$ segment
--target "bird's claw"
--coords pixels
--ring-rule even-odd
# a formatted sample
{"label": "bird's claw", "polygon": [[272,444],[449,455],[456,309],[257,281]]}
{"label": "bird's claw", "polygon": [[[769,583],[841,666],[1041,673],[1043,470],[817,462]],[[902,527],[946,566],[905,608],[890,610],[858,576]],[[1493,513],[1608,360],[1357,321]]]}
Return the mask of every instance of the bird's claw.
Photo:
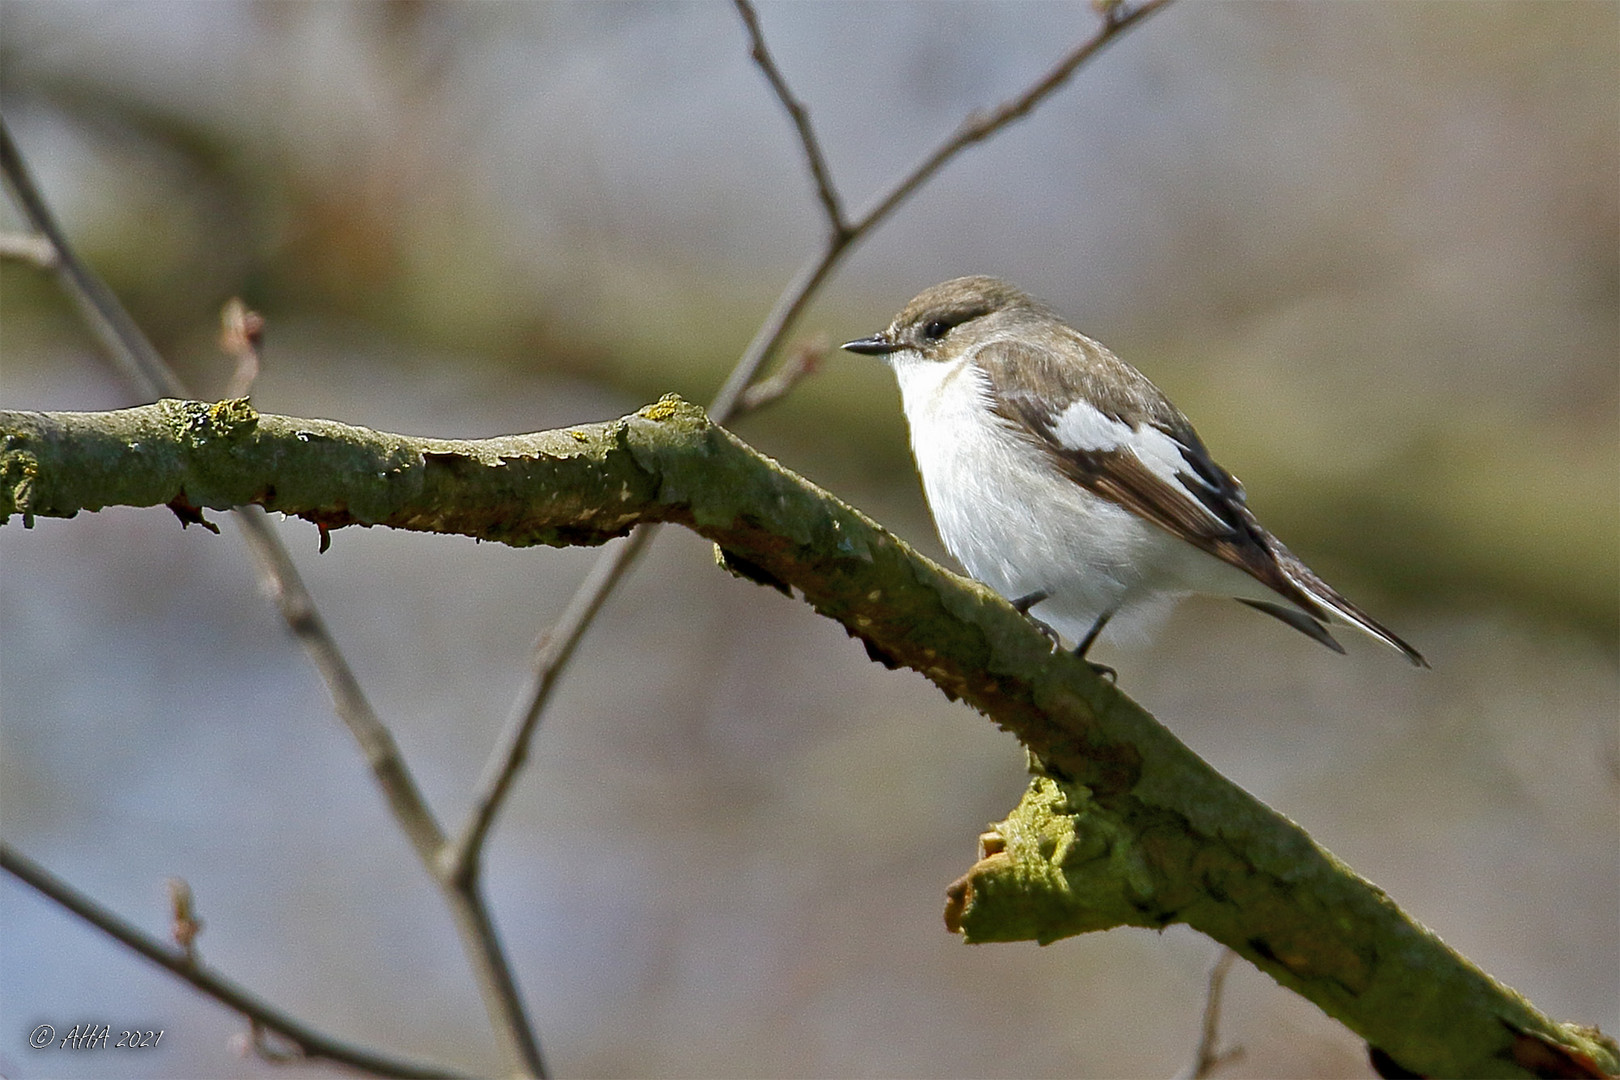
{"label": "bird's claw", "polygon": [[1049,639],[1055,650],[1061,647],[1061,637],[1054,628],[1042,620],[1029,613],[1031,607],[1049,598],[1049,593],[1043,590],[1038,591],[1010,600],[1011,605]]}
{"label": "bird's claw", "polygon": [[1040,619],[1026,613],[1025,618],[1045,636],[1049,639],[1055,651],[1061,647],[1061,638],[1057,631],[1051,626]]}

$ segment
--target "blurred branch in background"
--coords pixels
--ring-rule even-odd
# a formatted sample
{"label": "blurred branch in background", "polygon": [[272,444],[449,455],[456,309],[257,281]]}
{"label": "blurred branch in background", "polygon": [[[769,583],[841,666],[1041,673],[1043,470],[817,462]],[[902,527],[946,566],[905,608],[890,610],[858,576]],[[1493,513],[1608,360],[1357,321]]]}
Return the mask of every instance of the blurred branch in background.
{"label": "blurred branch in background", "polygon": [[851,228],[845,220],[841,202],[824,155],[809,119],[808,110],[795,98],[771,55],[763,35],[752,0],[734,0],[735,6],[745,26],[751,42],[750,56],[766,77],[774,93],[794,124],[828,222],[834,242],[848,234]]}
{"label": "blurred branch in background", "polygon": [[[391,733],[372,708],[354,672],[325,623],[288,552],[259,509],[243,507],[232,512],[256,561],[263,581],[285,623],[304,648],[328,687],[336,710],[358,744],[396,820],[449,906],[490,1018],[514,1066],[533,1076],[545,1076],[542,1053],[477,881],[443,874],[438,857],[447,841]],[[42,196],[4,121],[0,116],[0,166],[11,194],[34,230],[52,244],[59,279],[104,348],[147,398],[186,396],[183,385],[101,279],[77,256]],[[227,340],[238,349],[237,378],[251,381],[250,371],[257,371],[257,332],[250,327],[246,310],[227,312]],[[251,365],[244,362],[243,352],[251,354]]]}
{"label": "blurred branch in background", "polygon": [[160,396],[186,397],[186,388],[171,371],[105,283],[78,257],[48,206],[10,133],[9,125],[0,116],[0,171],[17,207],[21,210],[34,232],[35,243],[49,244],[49,257],[35,260],[42,266],[54,268],[61,285],[108,356],[149,401]]}

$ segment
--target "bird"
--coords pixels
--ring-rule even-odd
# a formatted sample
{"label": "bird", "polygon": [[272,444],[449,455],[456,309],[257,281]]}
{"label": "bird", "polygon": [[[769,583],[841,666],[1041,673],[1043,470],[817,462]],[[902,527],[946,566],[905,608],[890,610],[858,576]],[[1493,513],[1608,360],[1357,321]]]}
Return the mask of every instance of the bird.
{"label": "bird", "polygon": [[1330,623],[1349,625],[1400,652],[1415,666],[1429,667],[1422,654],[1319,577],[1258,521],[1238,480],[1215,462],[1191,423],[1149,379],[1101,344],[1069,326],[1051,307],[994,276],[967,276],[937,284],[912,299],[884,330],[843,344],[845,351],[884,358],[898,379],[916,465],[941,540],[967,571],[1051,634],[1068,640],[1082,659],[1110,622],[1146,624],[1186,594],[1228,596],[1276,618],[1338,653],[1346,651],[1327,629]]}

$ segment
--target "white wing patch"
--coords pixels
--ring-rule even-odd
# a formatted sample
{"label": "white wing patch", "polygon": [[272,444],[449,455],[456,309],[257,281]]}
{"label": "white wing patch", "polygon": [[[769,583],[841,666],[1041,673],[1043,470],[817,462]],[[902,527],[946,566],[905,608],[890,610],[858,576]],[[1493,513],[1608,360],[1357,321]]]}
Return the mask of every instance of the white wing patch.
{"label": "white wing patch", "polygon": [[1070,449],[1092,451],[1115,451],[1130,447],[1133,428],[1118,420],[1110,418],[1084,400],[1075,400],[1056,416],[1052,424],[1052,432],[1061,445]]}
{"label": "white wing patch", "polygon": [[1075,400],[1056,416],[1051,426],[1052,436],[1060,445],[1071,450],[1095,452],[1130,452],[1170,489],[1180,494],[1214,525],[1225,531],[1231,526],[1210,510],[1203,500],[1189,489],[1189,484],[1197,484],[1209,490],[1187,459],[1184,446],[1169,434],[1151,425],[1133,426],[1108,416],[1085,400]]}

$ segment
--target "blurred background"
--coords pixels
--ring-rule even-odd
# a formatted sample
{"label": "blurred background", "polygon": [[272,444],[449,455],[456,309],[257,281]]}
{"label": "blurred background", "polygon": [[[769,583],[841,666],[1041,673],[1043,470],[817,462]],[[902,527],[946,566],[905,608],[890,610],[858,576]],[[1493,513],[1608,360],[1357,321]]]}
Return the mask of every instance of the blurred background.
{"label": "blurred background", "polygon": [[[1209,4],[1172,6],[1116,42],[1031,118],[963,155],[849,258],[797,329],[836,342],[873,332],[921,287],[964,273],[996,273],[1022,284],[1149,373],[1191,417],[1267,523],[1320,572],[1428,653],[1431,673],[1349,633],[1343,658],[1234,603],[1188,601],[1151,642],[1099,651],[1122,685],[1213,764],[1294,820],[1472,959],[1559,1019],[1620,1028],[1620,763],[1617,618],[1620,564],[1620,7],[1607,3]],[[425,435],[477,437],[614,417],[671,390],[707,401],[824,226],[795,139],[728,4],[6,3],[0,6],[0,106],[68,231],[200,396],[221,394],[232,371],[216,344],[220,305],[238,294],[269,321],[257,407]],[[490,900],[554,1071],[563,1076],[1170,1076],[1191,1062],[1212,943],[1185,930],[1099,934],[1052,945],[966,947],[942,928],[943,888],[973,862],[976,834],[1015,805],[1025,779],[1018,744],[910,672],[888,672],[808,607],[716,571],[704,542],[669,529],[607,608],[563,684],[489,850]],[[180,528],[163,510],[112,511],[0,530],[0,820],[6,840],[151,932],[167,933],[166,878],[195,889],[203,959],[332,1034],[486,1073],[501,1063],[451,926],[305,659],[261,595],[239,539]],[[531,641],[558,613],[596,553],[506,549],[454,539],[344,529],[320,557],[312,526],[280,526],[365,685],[445,822],[455,822],[518,689]],[[1089,4],[764,4],[760,19],[788,80],[809,107],[847,204],[864,207],[974,110],[1015,95],[1096,25]],[[258,1076],[285,1073],[231,1049],[244,1023],[4,877],[0,881],[0,1071],[9,1076]],[[741,435],[942,558],[917,487],[892,376],[870,360],[837,353],[786,401],[737,425]],[[12,261],[0,268],[0,400],[11,409],[98,409],[133,404],[46,273]],[[1313,1008],[1241,965],[1230,985],[1224,1037],[1248,1051],[1224,1076],[1368,1076],[1362,1046]],[[158,1051],[34,1052],[25,1043],[36,1022],[165,1028]]]}

